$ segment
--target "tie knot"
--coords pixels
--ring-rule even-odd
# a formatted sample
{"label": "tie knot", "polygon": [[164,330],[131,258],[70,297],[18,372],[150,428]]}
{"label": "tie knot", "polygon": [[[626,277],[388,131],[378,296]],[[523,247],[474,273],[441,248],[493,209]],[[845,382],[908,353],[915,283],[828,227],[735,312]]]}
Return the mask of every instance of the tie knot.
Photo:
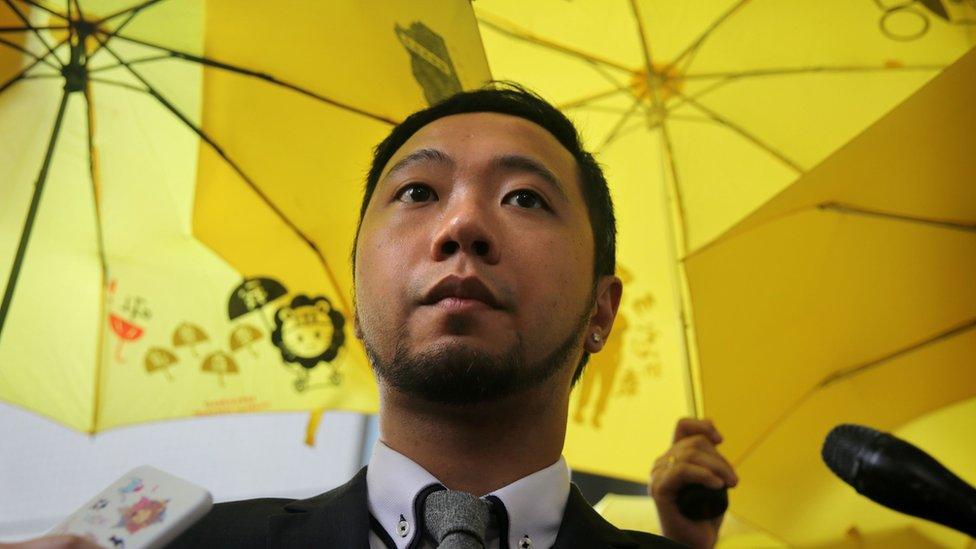
{"label": "tie knot", "polygon": [[433,538],[439,549],[482,549],[485,545],[485,537],[490,515],[488,503],[466,492],[447,490],[439,490],[428,495],[424,507],[424,517],[427,530]]}

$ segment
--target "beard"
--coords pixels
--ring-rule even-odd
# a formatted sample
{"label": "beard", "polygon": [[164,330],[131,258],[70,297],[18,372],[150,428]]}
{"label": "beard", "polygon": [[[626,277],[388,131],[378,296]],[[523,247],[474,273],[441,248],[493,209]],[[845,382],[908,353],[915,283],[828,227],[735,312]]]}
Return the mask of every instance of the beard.
{"label": "beard", "polygon": [[588,320],[588,306],[574,324],[572,329],[553,350],[540,360],[530,363],[524,360],[521,336],[508,348],[497,354],[471,348],[463,344],[442,344],[411,353],[407,348],[408,336],[403,329],[398,337],[393,360],[385,362],[366,338],[363,339],[366,352],[377,377],[399,391],[433,403],[463,406],[495,401],[540,386],[560,371],[581,346]]}

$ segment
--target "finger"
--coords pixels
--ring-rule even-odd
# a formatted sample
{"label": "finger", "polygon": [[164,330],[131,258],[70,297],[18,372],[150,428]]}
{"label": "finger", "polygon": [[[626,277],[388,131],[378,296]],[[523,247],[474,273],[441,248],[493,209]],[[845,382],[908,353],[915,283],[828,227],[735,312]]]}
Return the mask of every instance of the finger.
{"label": "finger", "polygon": [[677,442],[685,438],[696,435],[704,435],[714,444],[720,444],[723,438],[710,419],[682,418],[677,423],[674,434],[673,442]]}
{"label": "finger", "polygon": [[10,544],[0,544],[0,549],[98,549],[98,546],[82,538],[71,535],[59,536],[39,538],[18,543]]}
{"label": "finger", "polygon": [[722,478],[726,487],[733,487],[737,485],[739,481],[734,469],[728,461],[712,447],[709,451],[704,451],[695,449],[677,453],[676,463],[682,462],[695,464],[706,468],[714,474]]}
{"label": "finger", "polygon": [[669,453],[674,454],[677,461],[696,461],[690,456],[704,455],[711,456],[706,461],[698,463],[703,465],[707,463],[726,480],[729,486],[735,486],[739,481],[732,465],[718,451],[713,443],[704,435],[697,434],[676,442]]}
{"label": "finger", "polygon": [[673,502],[681,488],[690,484],[700,484],[713,489],[720,489],[726,486],[724,481],[705,467],[691,463],[676,463],[672,466],[662,469],[656,474],[652,476],[651,494],[655,499]]}

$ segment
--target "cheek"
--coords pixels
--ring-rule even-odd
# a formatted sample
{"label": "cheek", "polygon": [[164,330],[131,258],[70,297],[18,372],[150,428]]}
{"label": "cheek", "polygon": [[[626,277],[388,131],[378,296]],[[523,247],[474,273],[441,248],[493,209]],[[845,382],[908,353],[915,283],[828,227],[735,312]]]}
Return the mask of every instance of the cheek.
{"label": "cheek", "polygon": [[[569,313],[578,314],[576,310],[589,294],[592,271],[592,260],[585,247],[577,240],[568,239],[564,237],[553,237],[534,240],[530,245],[522,247],[518,262],[526,267],[522,277],[522,296],[540,304],[542,316],[550,318],[554,314],[564,315]],[[574,311],[567,311],[572,307]]]}
{"label": "cheek", "polygon": [[407,283],[410,263],[409,259],[410,255],[405,245],[408,240],[403,233],[395,227],[387,227],[382,230],[372,230],[366,235],[366,229],[371,227],[364,226],[364,233],[359,240],[356,261],[356,301],[360,325],[365,332],[381,337],[399,324],[398,318],[403,314],[401,303],[408,290]]}

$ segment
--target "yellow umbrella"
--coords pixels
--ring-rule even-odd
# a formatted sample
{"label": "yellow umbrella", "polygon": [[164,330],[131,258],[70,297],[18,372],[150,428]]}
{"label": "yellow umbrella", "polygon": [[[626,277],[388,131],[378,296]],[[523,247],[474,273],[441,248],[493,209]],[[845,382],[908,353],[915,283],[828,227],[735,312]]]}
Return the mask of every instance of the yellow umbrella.
{"label": "yellow umbrella", "polygon": [[489,78],[471,6],[463,1],[316,2],[312,1],[74,0],[63,2],[4,0],[0,5],[0,273],[0,398],[88,432],[131,423],[199,414],[327,408],[368,411],[376,408],[375,388],[366,360],[350,331],[348,247],[369,151],[395,121],[439,98]]}
{"label": "yellow umbrella", "polygon": [[[627,281],[620,316],[607,352],[596,355],[575,398],[566,456],[576,468],[644,482],[653,457],[666,449],[676,417],[710,409],[697,392],[694,311],[688,305],[681,258],[711,241],[830,154],[964,53],[974,41],[968,22],[976,11],[969,4],[933,9],[937,2],[899,3],[842,0],[783,2],[757,0],[686,2],[648,0],[560,1],[480,0],[474,4],[494,77],[522,82],[557,103],[580,126],[586,142],[606,169],[619,219],[619,263]],[[745,407],[763,396],[749,391]]]}
{"label": "yellow umbrella", "polygon": [[[744,481],[734,494],[735,513],[794,545],[841,534],[851,526],[876,527],[876,519],[861,516],[876,505],[846,488],[820,462],[819,449],[827,432],[838,423],[860,423],[891,431],[924,414],[976,397],[976,283],[976,158],[970,141],[976,118],[972,95],[976,85],[976,50],[971,51],[882,119],[712,243],[685,258],[695,315],[705,411],[720,422],[727,441],[722,450],[737,466]],[[960,427],[943,432],[943,442],[971,438],[971,431]],[[960,473],[972,479],[976,466],[971,455]]]}
{"label": "yellow umbrella", "polygon": [[[825,492],[817,495],[819,510],[832,506],[840,508],[840,513],[850,517],[843,528],[837,529],[816,541],[788,544],[776,534],[770,533],[731,514],[723,523],[717,548],[723,549],[783,548],[797,545],[820,549],[847,549],[868,548],[885,549],[952,548],[965,549],[972,547],[972,539],[964,534],[921,519],[910,518],[882,507],[859,496],[851,497],[851,488],[837,481]],[[916,444],[971,484],[976,484],[976,470],[973,466],[973,457],[976,453],[976,438],[964,435],[976,431],[976,399],[969,400],[943,408],[915,419],[894,431],[895,436]],[[618,527],[656,533],[661,532],[653,500],[646,496],[628,496],[608,494],[593,507]]]}

